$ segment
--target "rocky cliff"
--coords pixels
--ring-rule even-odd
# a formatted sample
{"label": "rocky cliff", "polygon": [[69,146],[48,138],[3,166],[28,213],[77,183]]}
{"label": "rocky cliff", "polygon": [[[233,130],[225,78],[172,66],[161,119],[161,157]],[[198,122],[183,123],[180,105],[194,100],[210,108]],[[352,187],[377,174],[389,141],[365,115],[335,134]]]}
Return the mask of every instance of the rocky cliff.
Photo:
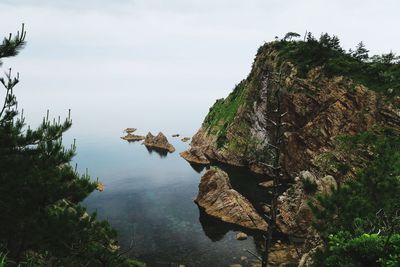
{"label": "rocky cliff", "polygon": [[282,166],[286,178],[294,178],[301,170],[310,170],[315,168],[315,160],[317,156],[332,149],[335,137],[345,134],[353,134],[364,131],[377,124],[383,124],[387,126],[400,127],[400,114],[394,103],[399,101],[398,97],[389,99],[381,93],[372,90],[359,81],[343,75],[327,75],[324,66],[313,66],[304,74],[299,74],[299,67],[283,55],[282,48],[277,47],[277,41],[263,45],[258,51],[249,76],[238,84],[227,98],[217,100],[210,110],[198,132],[194,135],[191,144],[197,153],[202,152],[207,158],[238,166],[247,166],[255,172],[268,173],[267,169],[263,168],[260,162],[271,163],[273,153],[271,147],[267,143],[273,138],[272,123],[276,99],[274,92],[278,87],[282,92],[282,102],[283,110],[288,114],[284,117],[285,129],[281,151]]}
{"label": "rocky cliff", "polygon": [[[193,136],[190,149],[180,155],[190,162],[202,161],[206,163],[217,161],[238,166],[245,166],[256,173],[271,174],[268,165],[273,165],[274,152],[280,150],[280,164],[283,175],[291,184],[278,199],[277,229],[284,234],[305,241],[300,251],[302,255],[299,266],[310,266],[312,259],[311,255],[321,244],[321,239],[312,227],[313,215],[308,203],[318,204],[316,196],[320,194],[329,194],[338,184],[352,177],[353,170],[344,172],[340,167],[345,162],[355,164],[354,159],[349,155],[337,154],[335,150],[337,137],[344,135],[352,135],[381,126],[400,129],[400,62],[393,62],[385,56],[364,60],[344,51],[336,42],[335,38],[329,39],[324,37],[317,41],[311,37],[305,42],[277,41],[264,44],[258,51],[250,73],[247,78],[240,82],[228,97],[217,100],[210,110],[197,133]],[[212,200],[218,195],[211,185],[214,176],[206,174],[202,178],[199,195]],[[225,213],[223,202],[215,206],[213,200],[203,204],[207,211],[220,218]],[[284,128],[280,143],[276,143],[276,123],[278,116],[283,120]],[[333,155],[336,166],[324,166],[325,155]],[[230,218],[241,215],[229,213]],[[279,105],[281,112],[277,114]]]}

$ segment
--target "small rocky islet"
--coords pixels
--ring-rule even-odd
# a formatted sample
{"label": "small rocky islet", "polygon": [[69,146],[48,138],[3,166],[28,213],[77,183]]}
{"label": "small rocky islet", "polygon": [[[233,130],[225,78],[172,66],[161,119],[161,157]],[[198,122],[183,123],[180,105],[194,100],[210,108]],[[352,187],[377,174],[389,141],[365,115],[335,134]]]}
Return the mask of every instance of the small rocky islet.
{"label": "small rocky islet", "polygon": [[128,134],[120,138],[122,139],[130,142],[134,142],[144,140],[145,138],[144,136],[132,134],[138,129],[134,128],[127,128],[123,131],[127,133]]}
{"label": "small rocky islet", "polygon": [[120,138],[122,139],[131,142],[140,141],[144,140],[143,145],[144,145],[149,148],[154,148],[164,150],[170,152],[168,153],[173,153],[175,150],[174,145],[170,144],[166,136],[161,132],[160,132],[155,136],[150,132],[145,136],[131,134],[138,129],[134,128],[128,128],[123,131],[127,133],[127,135]]}

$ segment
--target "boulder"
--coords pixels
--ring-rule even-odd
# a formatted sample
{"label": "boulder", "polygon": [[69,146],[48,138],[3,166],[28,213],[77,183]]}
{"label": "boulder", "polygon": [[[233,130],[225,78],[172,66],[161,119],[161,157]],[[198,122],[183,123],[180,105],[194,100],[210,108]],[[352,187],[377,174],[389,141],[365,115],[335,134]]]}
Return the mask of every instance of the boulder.
{"label": "boulder", "polygon": [[253,206],[248,200],[235,190],[231,186],[227,173],[218,168],[212,167],[202,176],[199,186],[199,192],[195,201],[199,206],[203,208],[206,213],[223,221],[241,226],[250,229],[266,231],[268,226],[261,216],[257,212]]}
{"label": "boulder", "polygon": [[260,186],[267,188],[272,188],[273,186],[273,180],[268,180],[270,181],[267,181],[259,183],[259,187]]}
{"label": "boulder", "polygon": [[235,237],[237,239],[235,240],[240,240],[240,241],[242,240],[246,240],[248,238],[247,234],[242,232],[238,232]]}
{"label": "boulder", "polygon": [[180,153],[180,156],[186,160],[190,163],[201,164],[210,164],[210,162],[205,156],[201,150],[197,148],[190,148],[190,149]]}
{"label": "boulder", "polygon": [[157,136],[153,136],[150,131],[146,136],[143,144],[148,147],[153,148],[157,148],[166,150],[171,153],[172,153],[176,150],[175,149],[168,141],[166,137],[163,133],[159,132]]}

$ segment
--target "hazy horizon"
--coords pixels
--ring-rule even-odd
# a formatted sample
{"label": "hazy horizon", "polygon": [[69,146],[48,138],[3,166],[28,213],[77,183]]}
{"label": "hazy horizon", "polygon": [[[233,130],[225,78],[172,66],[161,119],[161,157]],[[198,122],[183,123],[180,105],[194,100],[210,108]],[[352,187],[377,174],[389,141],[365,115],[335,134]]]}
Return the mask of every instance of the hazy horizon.
{"label": "hazy horizon", "polygon": [[136,127],[143,133],[160,130],[169,133],[177,132],[191,136],[200,125],[209,108],[218,98],[225,97],[239,81],[247,76],[258,47],[266,41],[271,41],[276,36],[282,37],[286,32],[293,31],[303,35],[307,29],[316,36],[323,32],[338,35],[345,49],[353,48],[361,39],[372,53],[399,52],[400,38],[390,30],[400,22],[397,12],[400,5],[395,1],[301,1],[227,1],[164,1],[158,0],[136,1],[125,0],[111,1],[53,1],[3,0],[0,4],[1,18],[0,33],[4,36],[20,29],[21,23],[26,23],[28,45],[16,58],[5,59],[2,70],[11,67],[21,75],[21,82],[16,89],[17,97],[27,116],[27,122],[36,126],[48,108],[53,116],[65,117],[71,107],[74,124],[70,134],[77,136],[110,136],[126,127]]}

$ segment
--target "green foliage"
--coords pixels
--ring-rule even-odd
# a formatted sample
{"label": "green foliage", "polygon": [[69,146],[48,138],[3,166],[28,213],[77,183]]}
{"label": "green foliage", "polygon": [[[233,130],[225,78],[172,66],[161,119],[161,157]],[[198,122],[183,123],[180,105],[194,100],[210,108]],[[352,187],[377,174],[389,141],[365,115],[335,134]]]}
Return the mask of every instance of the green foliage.
{"label": "green foliage", "polygon": [[320,220],[319,229],[329,234],[339,230],[345,230],[357,234],[368,232],[368,225],[364,225],[355,222],[360,219],[365,222],[375,220],[377,212],[382,209],[389,213],[395,211],[400,208],[400,200],[398,196],[400,193],[400,134],[397,130],[391,129],[382,129],[361,133],[355,136],[341,137],[342,146],[345,146],[354,153],[362,153],[368,162],[363,169],[359,170],[356,178],[339,187],[331,196],[320,196],[321,209],[314,207],[316,218]]}
{"label": "green foliage", "polygon": [[[0,80],[6,89],[5,99],[0,114],[0,211],[2,215],[0,222],[0,238],[1,264],[27,266],[139,266],[120,255],[119,248],[116,240],[117,234],[106,221],[97,221],[95,214],[89,215],[79,203],[97,188],[97,182],[92,182],[87,174],[81,176],[71,167],[70,163],[75,153],[75,144],[68,150],[62,144],[62,135],[71,127],[72,123],[69,117],[63,121],[50,121],[48,115],[37,129],[26,128],[23,115],[18,116],[17,101],[13,90],[18,81],[18,76],[13,78],[10,71]],[[0,58],[15,55],[23,46],[25,33],[23,29],[16,39],[5,39],[0,47]]]}
{"label": "green foliage", "polygon": [[315,181],[312,181],[308,179],[303,179],[302,181],[303,187],[306,193],[309,194],[314,194],[317,190],[318,187]]}
{"label": "green foliage", "polygon": [[19,30],[16,35],[13,37],[11,33],[6,39],[5,37],[0,45],[0,67],[2,64],[1,58],[5,58],[15,56],[22,50],[25,45],[25,39],[26,33],[24,29],[24,24],[22,24],[22,28],[20,33]]}
{"label": "green foliage", "polygon": [[[318,196],[319,205],[311,205],[316,219],[315,227],[327,242],[327,249],[318,260],[317,266],[397,266],[400,253],[400,235],[396,232],[400,229],[398,214],[400,207],[400,201],[399,197],[400,191],[400,132],[394,129],[386,128],[374,128],[376,129],[353,136],[340,137],[341,146],[348,151],[355,154],[366,163],[357,171],[356,178],[342,185],[329,196]],[[364,233],[378,233],[369,235]]]}
{"label": "green foliage", "polygon": [[353,235],[348,232],[342,231],[334,235],[333,234],[329,236],[328,247],[326,251],[319,251],[316,255],[314,265],[319,266],[333,267],[340,266],[356,267],[369,266],[399,266],[400,244],[400,235],[397,234],[393,236],[390,241],[390,246],[388,246],[387,253],[382,253],[387,240],[386,236],[375,234],[364,234],[353,237]]}
{"label": "green foliage", "polygon": [[291,41],[293,38],[297,38],[300,37],[300,34],[293,32],[288,32],[283,39],[283,40],[287,41]]}
{"label": "green foliage", "polygon": [[216,134],[217,138],[217,144],[220,148],[225,144],[226,140],[226,136],[227,130],[230,125],[235,117],[240,106],[244,103],[245,81],[243,80],[235,87],[232,93],[225,99],[218,99],[215,103],[210,109],[208,114],[203,122],[203,126],[211,131],[211,133]]}
{"label": "green foliage", "polygon": [[362,41],[356,46],[356,50],[354,51],[350,50],[350,54],[355,58],[360,61],[364,61],[368,59],[369,57],[368,52],[370,51],[366,49],[364,43]]}
{"label": "green foliage", "polygon": [[362,42],[358,44],[355,51],[346,52],[341,48],[339,38],[335,36],[332,37],[327,34],[322,34],[319,40],[315,39],[310,33],[306,41],[286,41],[285,39],[271,43],[280,53],[281,58],[292,62],[297,66],[300,77],[306,77],[307,73],[312,69],[319,66],[323,66],[323,71],[328,77],[335,76],[345,76],[374,90],[391,97],[400,95],[400,69],[399,58],[392,52],[380,56],[376,55],[369,59],[368,51]]}

